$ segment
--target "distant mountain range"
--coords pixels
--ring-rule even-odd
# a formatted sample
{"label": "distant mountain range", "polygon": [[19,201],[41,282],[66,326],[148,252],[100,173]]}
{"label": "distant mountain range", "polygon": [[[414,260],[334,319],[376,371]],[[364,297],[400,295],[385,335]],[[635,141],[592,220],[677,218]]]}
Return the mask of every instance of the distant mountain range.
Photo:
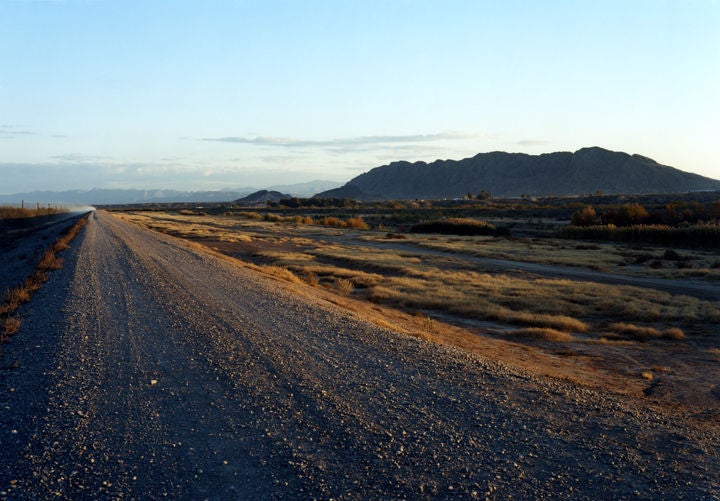
{"label": "distant mountain range", "polygon": [[690,191],[720,190],[720,181],[665,166],[643,156],[611,151],[597,147],[591,147],[572,152],[560,152],[537,155],[500,152],[483,153],[461,160],[438,160],[431,163],[401,161],[378,167],[354,178],[341,187],[316,194],[318,198],[348,198],[366,200],[459,198],[469,193],[477,194],[484,190],[497,197],[542,196],[571,196],[602,192],[606,194],[678,193]]}
{"label": "distant mountain range", "polygon": [[[20,204],[23,200],[28,206],[36,203],[45,204],[86,205],[103,205],[153,203],[189,202],[229,202],[246,196],[259,190],[255,188],[242,188],[237,190],[215,191],[186,191],[155,189],[144,190],[132,189],[96,189],[87,190],[49,191],[37,191],[4,195],[0,195],[0,203],[9,204]],[[288,196],[309,197],[317,192],[338,186],[337,182],[319,180],[299,184],[272,186],[269,190],[291,194]]]}

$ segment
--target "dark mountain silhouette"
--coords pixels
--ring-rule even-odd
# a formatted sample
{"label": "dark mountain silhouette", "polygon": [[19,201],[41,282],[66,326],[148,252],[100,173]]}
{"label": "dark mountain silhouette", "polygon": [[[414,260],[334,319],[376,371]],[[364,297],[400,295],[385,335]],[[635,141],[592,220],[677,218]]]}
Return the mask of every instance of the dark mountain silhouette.
{"label": "dark mountain silhouette", "polygon": [[708,190],[720,190],[720,181],[715,180],[662,165],[646,157],[592,147],[573,152],[560,152],[537,155],[500,152],[483,153],[461,160],[438,160],[431,163],[401,161],[378,167],[353,179],[342,187],[316,194],[317,198],[348,198],[364,200],[459,198],[469,193],[477,194],[483,190],[500,197],[539,196],[570,196],[601,192],[609,194],[672,193]]}
{"label": "dark mountain silhouette", "polygon": [[233,202],[239,204],[257,203],[261,203],[269,201],[278,201],[284,198],[286,199],[292,197],[292,195],[286,194],[276,191],[261,190],[256,192],[238,199]]}

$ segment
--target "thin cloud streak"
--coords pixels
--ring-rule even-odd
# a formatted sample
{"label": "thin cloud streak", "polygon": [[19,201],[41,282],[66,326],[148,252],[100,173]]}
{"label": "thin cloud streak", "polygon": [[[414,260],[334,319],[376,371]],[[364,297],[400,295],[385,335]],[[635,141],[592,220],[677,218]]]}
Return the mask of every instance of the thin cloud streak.
{"label": "thin cloud streak", "polygon": [[525,140],[521,140],[517,141],[513,144],[523,146],[543,146],[549,144],[549,141],[543,140],[537,140],[527,139]]}
{"label": "thin cloud streak", "polygon": [[310,148],[314,147],[331,148],[339,152],[346,150],[351,151],[364,148],[384,147],[390,145],[400,143],[424,143],[449,140],[468,140],[485,138],[485,134],[457,132],[445,132],[434,134],[402,135],[372,136],[365,136],[319,140],[306,140],[295,138],[264,136],[258,136],[254,138],[234,136],[200,139],[203,141],[253,145],[258,146],[290,148]]}
{"label": "thin cloud streak", "polygon": [[19,130],[12,126],[8,125],[0,125],[0,137],[11,138],[17,136],[34,136],[38,135],[37,133],[32,131],[26,130]]}

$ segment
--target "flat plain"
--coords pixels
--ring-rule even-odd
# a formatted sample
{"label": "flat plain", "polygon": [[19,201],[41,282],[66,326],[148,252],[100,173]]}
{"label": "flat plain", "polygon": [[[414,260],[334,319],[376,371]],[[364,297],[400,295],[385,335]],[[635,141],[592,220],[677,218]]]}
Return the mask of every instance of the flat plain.
{"label": "flat plain", "polygon": [[[649,404],[712,422],[720,420],[720,332],[720,276],[717,253],[711,249],[679,249],[669,256],[680,255],[685,267],[678,266],[678,261],[665,259],[669,248],[598,242],[587,243],[550,237],[501,238],[481,236],[394,234],[384,230],[356,230],[301,223],[250,213],[216,215],[155,211],[118,214],[125,220],[198,243],[263,271],[336,294],[336,302],[365,312],[382,323],[402,312],[417,336],[458,347],[549,376],[566,378],[592,387],[638,398]],[[371,314],[382,306],[385,315]]]}

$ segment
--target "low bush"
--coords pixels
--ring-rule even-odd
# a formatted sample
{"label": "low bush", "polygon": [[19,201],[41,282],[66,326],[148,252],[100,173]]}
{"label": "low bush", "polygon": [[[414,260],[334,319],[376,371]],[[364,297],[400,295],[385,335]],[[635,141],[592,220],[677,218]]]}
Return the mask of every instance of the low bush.
{"label": "low bush", "polygon": [[263,220],[263,215],[257,212],[251,211],[241,211],[239,212],[230,212],[226,215],[232,216],[239,217],[247,219],[256,220]]}
{"label": "low bush", "polygon": [[411,226],[410,231],[416,233],[435,233],[467,236],[488,235],[492,235],[497,236],[509,234],[509,230],[503,226],[499,228],[489,223],[482,221],[466,218],[445,218],[445,219],[426,221]]}
{"label": "low bush", "polygon": [[348,228],[367,230],[370,226],[364,221],[362,217],[356,217],[345,220],[332,216],[326,216],[316,222],[322,225],[343,228]]}

